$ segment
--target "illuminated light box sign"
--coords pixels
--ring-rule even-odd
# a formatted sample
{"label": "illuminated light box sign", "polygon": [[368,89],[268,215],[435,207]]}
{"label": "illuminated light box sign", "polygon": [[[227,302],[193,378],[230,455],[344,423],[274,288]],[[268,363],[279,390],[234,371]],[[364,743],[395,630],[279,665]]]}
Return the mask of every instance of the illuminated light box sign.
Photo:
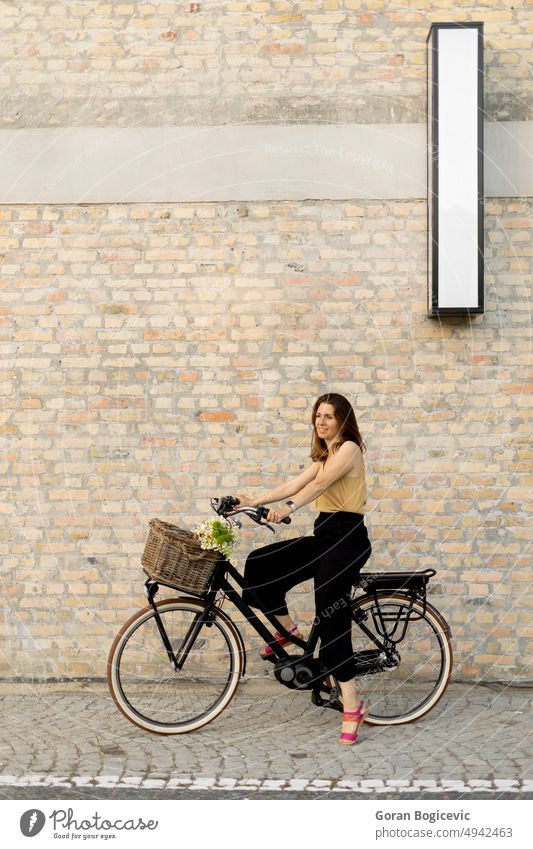
{"label": "illuminated light box sign", "polygon": [[428,106],[428,310],[431,316],[478,314],[484,313],[483,144],[483,23],[432,23],[427,40]]}

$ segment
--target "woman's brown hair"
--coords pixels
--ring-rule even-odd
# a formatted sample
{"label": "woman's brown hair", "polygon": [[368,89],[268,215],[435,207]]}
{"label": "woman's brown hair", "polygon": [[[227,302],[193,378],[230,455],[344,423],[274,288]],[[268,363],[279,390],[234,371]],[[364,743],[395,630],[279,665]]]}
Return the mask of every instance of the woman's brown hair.
{"label": "woman's brown hair", "polygon": [[313,431],[310,456],[313,461],[325,461],[328,456],[328,448],[326,443],[317,433],[315,420],[318,408],[323,403],[333,405],[335,418],[340,426],[339,442],[335,445],[335,451],[346,441],[354,441],[360,448],[363,454],[367,449],[360,433],[353,408],[349,401],[343,396],[337,393],[327,393],[318,397],[314,404],[311,416]]}

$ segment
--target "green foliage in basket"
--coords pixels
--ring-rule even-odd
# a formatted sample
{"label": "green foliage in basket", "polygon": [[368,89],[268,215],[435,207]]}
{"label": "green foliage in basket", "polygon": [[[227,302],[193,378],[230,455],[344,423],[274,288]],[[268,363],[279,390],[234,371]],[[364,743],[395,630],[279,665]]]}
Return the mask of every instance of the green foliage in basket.
{"label": "green foliage in basket", "polygon": [[225,523],[220,520],[216,519],[215,520],[207,521],[194,529],[193,533],[198,538],[201,548],[207,550],[215,550],[226,556],[229,556],[233,547],[238,541],[238,536],[236,526],[230,527]]}

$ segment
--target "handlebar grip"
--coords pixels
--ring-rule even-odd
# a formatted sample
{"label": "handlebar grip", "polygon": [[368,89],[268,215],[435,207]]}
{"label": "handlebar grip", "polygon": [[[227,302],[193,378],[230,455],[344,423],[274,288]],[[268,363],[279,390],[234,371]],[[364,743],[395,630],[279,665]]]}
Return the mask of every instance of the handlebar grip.
{"label": "handlebar grip", "polygon": [[[260,506],[259,508],[258,506],[258,513],[260,517],[266,520],[269,510],[270,509],[264,506]],[[280,521],[283,523],[287,524],[291,524],[291,519],[290,517],[286,517]]]}

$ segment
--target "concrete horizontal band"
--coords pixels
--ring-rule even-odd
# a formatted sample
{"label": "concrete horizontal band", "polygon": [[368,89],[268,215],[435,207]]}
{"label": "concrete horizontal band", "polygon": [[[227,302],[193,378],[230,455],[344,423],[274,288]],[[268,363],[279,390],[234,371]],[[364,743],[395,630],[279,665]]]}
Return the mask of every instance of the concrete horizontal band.
{"label": "concrete horizontal band", "polygon": [[[0,201],[4,203],[96,203],[300,200],[307,199],[413,199],[427,197],[426,160],[427,133],[425,124],[385,124],[315,125],[237,125],[186,127],[77,128],[0,130]],[[533,139],[533,122],[485,123],[485,196],[490,197],[523,197],[533,195],[533,171],[530,152]]]}
{"label": "concrete horizontal band", "polygon": [[[167,89],[151,88],[149,92],[135,88],[135,93],[107,92],[99,85],[91,85],[86,77],[83,83],[83,94],[76,88],[62,86],[59,95],[57,83],[47,87],[47,77],[40,77],[39,93],[30,93],[27,86],[23,89],[6,84],[0,92],[0,112],[3,128],[120,127],[186,127],[232,125],[327,125],[423,123],[427,110],[426,91],[415,94],[366,91],[353,82],[329,87],[328,93],[318,91],[311,80],[312,91],[305,93],[290,93],[288,84],[281,90],[262,89],[260,93],[247,92],[241,88],[237,91],[213,90],[210,84],[195,75],[197,90],[187,94],[180,93],[180,85],[169,83]],[[533,98],[526,78],[513,78],[513,87],[505,91],[484,91],[484,113],[487,121],[527,121],[532,112]]]}

